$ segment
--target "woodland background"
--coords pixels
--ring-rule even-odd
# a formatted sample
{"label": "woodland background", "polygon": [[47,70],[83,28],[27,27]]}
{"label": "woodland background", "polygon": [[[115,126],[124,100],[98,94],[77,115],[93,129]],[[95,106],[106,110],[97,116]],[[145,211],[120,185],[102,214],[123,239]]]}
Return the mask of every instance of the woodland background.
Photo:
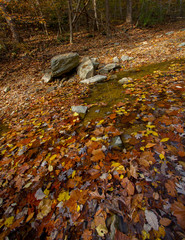
{"label": "woodland background", "polygon": [[[181,0],[100,0],[18,0],[0,0],[0,53],[3,54],[10,50],[16,53],[21,47],[21,42],[31,41],[39,32],[39,37],[46,38],[53,36],[56,43],[61,43],[67,41],[73,42],[73,34],[84,30],[89,34],[89,38],[94,36],[95,33],[100,33],[104,35],[110,36],[115,24],[121,24],[126,21],[129,24],[133,23],[137,26],[146,27],[150,27],[156,24],[183,18],[185,10],[185,1]],[[125,28],[124,31],[127,32],[129,28]]]}

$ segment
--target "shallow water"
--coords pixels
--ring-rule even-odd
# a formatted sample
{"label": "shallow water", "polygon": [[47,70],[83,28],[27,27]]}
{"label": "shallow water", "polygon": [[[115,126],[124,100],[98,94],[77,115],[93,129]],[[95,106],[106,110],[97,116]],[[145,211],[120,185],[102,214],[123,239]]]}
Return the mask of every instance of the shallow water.
{"label": "shallow water", "polygon": [[176,64],[178,64],[185,63],[185,59],[177,59],[169,61],[163,62],[162,62],[155,64],[148,65],[135,69],[131,69],[127,71],[121,71],[117,73],[116,72],[117,78],[113,80],[109,80],[104,82],[95,84],[90,87],[90,93],[88,97],[83,101],[88,104],[93,104],[95,105],[91,107],[88,112],[84,118],[83,123],[85,124],[92,120],[103,118],[110,114],[112,111],[114,105],[120,102],[125,102],[125,100],[132,102],[135,98],[136,97],[129,96],[129,100],[127,94],[126,96],[124,89],[121,84],[118,83],[118,80],[124,77],[129,77],[135,80],[139,79],[145,76],[150,75],[155,72],[158,71],[165,73],[165,71],[170,71],[168,70],[173,69],[173,64],[174,64],[176,68]]}

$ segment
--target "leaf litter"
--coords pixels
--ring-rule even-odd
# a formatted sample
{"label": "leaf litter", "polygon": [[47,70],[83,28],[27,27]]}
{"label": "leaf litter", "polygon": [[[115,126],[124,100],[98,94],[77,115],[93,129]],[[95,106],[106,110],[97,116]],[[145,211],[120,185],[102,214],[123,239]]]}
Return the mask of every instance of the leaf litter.
{"label": "leaf litter", "polygon": [[[8,123],[8,132],[2,134],[0,151],[1,155],[0,167],[1,171],[0,180],[1,191],[0,195],[1,213],[0,223],[1,227],[0,238],[19,239],[39,238],[50,239],[175,239],[185,237],[185,188],[185,171],[184,164],[185,158],[184,139],[185,119],[184,71],[185,65],[183,60],[181,64],[172,64],[168,70],[147,75],[123,86],[124,100],[114,105],[112,112],[103,119],[93,120],[86,125],[80,125],[82,119],[70,111],[70,107],[74,102],[83,103],[79,97],[81,90],[77,82],[73,83],[66,96],[63,88],[33,101],[25,108],[3,117],[3,122]],[[112,139],[118,136],[123,140],[123,146],[118,148],[111,147]],[[124,142],[125,131],[129,135]]]}

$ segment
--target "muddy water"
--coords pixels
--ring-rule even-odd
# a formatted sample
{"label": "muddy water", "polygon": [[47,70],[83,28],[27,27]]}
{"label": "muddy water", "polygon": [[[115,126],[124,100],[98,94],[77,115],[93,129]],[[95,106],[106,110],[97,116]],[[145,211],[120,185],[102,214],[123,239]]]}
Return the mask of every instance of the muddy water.
{"label": "muddy water", "polygon": [[[173,69],[173,65],[184,63],[185,63],[185,59],[176,59],[170,61],[153,64],[141,67],[136,69],[132,69],[127,71],[120,71],[120,72],[116,74],[117,78],[113,80],[111,80],[93,85],[90,88],[90,92],[89,97],[85,99],[85,103],[90,104],[95,104],[89,110],[84,119],[84,124],[88,123],[89,121],[94,120],[99,118],[103,118],[110,114],[112,111],[113,106],[119,102],[123,102],[126,100],[128,101],[128,94],[127,97],[124,93],[124,89],[121,84],[118,83],[118,80],[124,77],[130,77],[134,80],[139,79],[147,75],[149,75],[155,72],[155,71],[159,71],[164,72]],[[133,99],[134,101],[134,97],[130,96],[129,100],[131,103]]]}

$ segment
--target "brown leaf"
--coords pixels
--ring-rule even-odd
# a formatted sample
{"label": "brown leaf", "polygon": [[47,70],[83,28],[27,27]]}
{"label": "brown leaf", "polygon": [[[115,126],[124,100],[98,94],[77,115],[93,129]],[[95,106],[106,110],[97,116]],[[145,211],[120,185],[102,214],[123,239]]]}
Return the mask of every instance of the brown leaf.
{"label": "brown leaf", "polygon": [[116,228],[116,233],[114,239],[115,240],[130,240],[130,237],[129,237],[118,230]]}
{"label": "brown leaf", "polygon": [[173,197],[175,197],[177,193],[175,187],[176,187],[174,181],[173,181],[169,179],[165,184],[165,186],[169,195]]}
{"label": "brown leaf", "polygon": [[92,238],[92,231],[88,229],[85,229],[82,235],[82,239],[85,240],[91,240]]}
{"label": "brown leaf", "polygon": [[91,157],[91,159],[93,162],[97,162],[97,161],[105,159],[105,155],[101,149],[96,149],[98,150],[94,150],[92,151],[93,157]]}
{"label": "brown leaf", "polygon": [[178,224],[184,229],[185,229],[185,207],[181,202],[177,201],[176,201],[171,205],[171,209],[173,213],[173,214],[177,219]]}
{"label": "brown leaf", "polygon": [[167,225],[168,227],[171,223],[171,220],[167,218],[161,218],[160,220],[160,224],[166,227]]}

